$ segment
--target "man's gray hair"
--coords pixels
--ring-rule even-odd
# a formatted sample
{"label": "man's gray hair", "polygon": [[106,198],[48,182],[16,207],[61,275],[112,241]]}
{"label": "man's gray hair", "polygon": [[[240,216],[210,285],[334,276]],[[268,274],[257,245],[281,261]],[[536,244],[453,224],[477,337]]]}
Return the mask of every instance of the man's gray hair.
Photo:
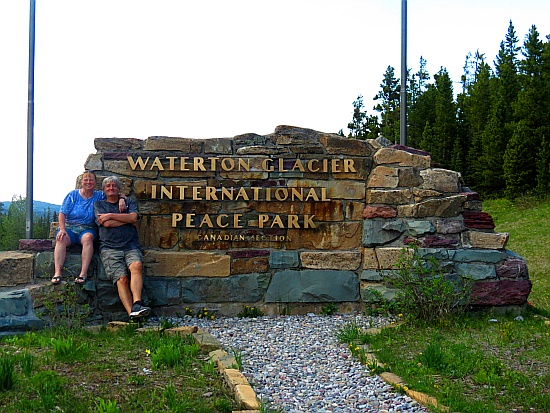
{"label": "man's gray hair", "polygon": [[119,180],[116,176],[108,176],[110,177],[106,177],[102,182],[102,189],[104,189],[106,185],[110,183],[114,183],[116,184],[118,189],[122,188],[121,187],[121,184]]}

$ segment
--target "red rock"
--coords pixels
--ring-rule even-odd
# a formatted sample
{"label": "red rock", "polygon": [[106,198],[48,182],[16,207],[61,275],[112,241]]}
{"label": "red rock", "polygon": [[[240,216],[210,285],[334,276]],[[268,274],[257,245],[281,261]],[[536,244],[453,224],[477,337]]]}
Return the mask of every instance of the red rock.
{"label": "red rock", "polygon": [[464,219],[464,223],[468,228],[481,229],[494,229],[495,225],[493,219],[490,214],[485,212],[473,211],[464,211],[463,214]]}
{"label": "red rock", "polygon": [[382,218],[392,218],[397,216],[397,212],[394,208],[387,206],[367,206],[363,212],[363,219]]}
{"label": "red rock", "polygon": [[495,306],[522,305],[526,303],[532,287],[531,280],[499,280],[497,281],[480,281],[473,284],[471,292],[471,304],[478,306]]}

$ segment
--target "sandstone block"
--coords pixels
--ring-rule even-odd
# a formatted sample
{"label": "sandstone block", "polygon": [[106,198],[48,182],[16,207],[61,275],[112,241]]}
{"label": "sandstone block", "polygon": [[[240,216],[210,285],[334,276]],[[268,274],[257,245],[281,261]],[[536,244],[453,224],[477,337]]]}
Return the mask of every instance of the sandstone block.
{"label": "sandstone block", "polygon": [[234,259],[231,264],[231,274],[244,274],[256,272],[267,272],[269,267],[268,261],[268,257],[254,257],[252,258],[246,258]]}
{"label": "sandstone block", "polygon": [[32,282],[33,278],[33,268],[34,258],[33,254],[11,251],[0,251],[0,287],[9,287]]}
{"label": "sandstone block", "polygon": [[420,171],[420,175],[423,181],[423,182],[420,186],[421,189],[433,190],[446,193],[458,193],[461,186],[460,183],[460,173],[449,170],[437,168],[431,168]]}
{"label": "sandstone block", "polygon": [[442,234],[455,234],[460,233],[465,230],[465,226],[462,217],[456,217],[458,218],[440,219],[436,219],[436,232]]}
{"label": "sandstone block", "polygon": [[348,180],[329,181],[317,180],[305,180],[289,179],[287,183],[287,187],[306,188],[326,188],[327,198],[332,200],[335,199],[362,200],[365,198],[365,194],[366,186],[364,182]]}
{"label": "sandstone block", "polygon": [[411,257],[413,252],[412,249],[408,249],[392,247],[385,247],[381,248],[375,248],[377,259],[381,269],[396,269],[398,265],[399,261],[405,257]]}
{"label": "sandstone block", "polygon": [[431,163],[431,157],[427,155],[414,154],[398,149],[386,147],[378,150],[373,157],[376,165],[391,164],[396,164],[400,166],[408,166],[422,168],[429,168]]}
{"label": "sandstone block", "polygon": [[499,279],[516,279],[521,278],[528,279],[528,272],[527,265],[525,260],[519,257],[508,257],[501,265],[497,265],[496,272]]}
{"label": "sandstone block", "polygon": [[110,151],[130,151],[139,150],[142,148],[144,141],[139,139],[127,138],[95,138],[94,141],[94,146],[97,151],[107,152]]}
{"label": "sandstone block", "polygon": [[361,252],[357,251],[327,252],[322,251],[320,252],[305,252],[299,253],[303,268],[320,269],[356,270],[361,265]]}
{"label": "sandstone block", "polygon": [[372,146],[371,142],[354,139],[343,138],[337,135],[329,134],[320,134],[319,141],[325,148],[329,154],[360,156],[372,156],[376,149]]}
{"label": "sandstone block", "polygon": [[236,385],[234,390],[237,401],[245,407],[245,408],[254,410],[255,409],[259,409],[259,404],[255,393],[250,385],[238,384],[240,385]]}
{"label": "sandstone block", "polygon": [[365,208],[365,203],[363,202],[359,202],[351,201],[346,203],[345,210],[345,219],[349,221],[363,220],[363,212]]}
{"label": "sandstone block", "polygon": [[232,154],[232,140],[225,138],[212,138],[210,139],[206,139],[203,141],[204,147],[203,149],[205,154],[210,154],[227,155]]}
{"label": "sandstone block", "polygon": [[318,224],[317,228],[308,231],[305,237],[303,230],[288,230],[288,235],[292,241],[285,246],[290,250],[302,249],[315,250],[315,249],[322,250],[350,250],[360,247],[363,222],[339,222],[337,223],[322,223]]}
{"label": "sandstone block", "polygon": [[204,142],[201,140],[177,137],[157,136],[152,136],[147,138],[144,145],[144,150],[149,151],[181,151],[188,154],[203,153]]}
{"label": "sandstone block", "polygon": [[247,379],[246,378],[239,370],[235,369],[228,368],[223,371],[223,375],[226,382],[231,389],[236,389],[234,388],[238,385],[247,385],[249,384]]}
{"label": "sandstone block", "polygon": [[473,248],[490,249],[503,249],[505,248],[509,238],[509,233],[489,233],[477,231],[466,231],[462,233],[462,242],[464,246],[468,245]]}
{"label": "sandstone block", "polygon": [[144,257],[145,274],[149,276],[180,277],[191,277],[195,276],[212,277],[224,277],[230,275],[230,258],[228,255],[209,252],[182,252],[164,251],[146,250]]}
{"label": "sandstone block", "polygon": [[368,180],[367,185],[368,188],[395,188],[399,186],[398,168],[385,166],[381,165],[374,168]]}
{"label": "sandstone block", "polygon": [[456,195],[438,199],[433,199],[409,205],[399,205],[397,208],[398,216],[422,218],[427,217],[440,217],[445,218],[457,216],[462,210],[462,207],[465,197],[460,195]]}
{"label": "sandstone block", "polygon": [[315,215],[315,221],[343,221],[344,219],[343,202],[338,200],[334,201],[322,202],[309,202],[304,204],[303,207],[302,214]]}
{"label": "sandstone block", "polygon": [[467,228],[476,229],[485,229],[494,230],[495,226],[493,219],[489,214],[485,212],[473,211],[464,211],[462,214],[464,218],[464,223]]}
{"label": "sandstone block", "polygon": [[379,265],[377,257],[375,248],[363,248],[363,259],[362,268],[365,269],[372,269],[376,270],[380,268]]}
{"label": "sandstone block", "polygon": [[401,205],[408,204],[413,202],[413,197],[412,193],[410,189],[390,189],[386,190],[380,189],[368,189],[366,195],[366,200],[367,204],[378,204]]}

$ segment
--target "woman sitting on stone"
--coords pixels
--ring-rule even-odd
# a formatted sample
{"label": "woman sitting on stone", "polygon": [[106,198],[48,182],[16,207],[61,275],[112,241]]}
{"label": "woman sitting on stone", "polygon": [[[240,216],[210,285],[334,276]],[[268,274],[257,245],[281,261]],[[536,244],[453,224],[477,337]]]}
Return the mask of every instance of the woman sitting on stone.
{"label": "woman sitting on stone", "polygon": [[[81,269],[79,276],[75,278],[75,283],[84,284],[88,278],[88,271],[94,251],[94,240],[97,239],[98,233],[94,213],[94,203],[99,200],[105,200],[104,192],[95,189],[97,179],[94,171],[87,171],[82,174],[81,188],[69,192],[63,202],[58,216],[59,228],[56,235],[54,255],[54,263],[55,271],[50,283],[59,284],[62,279],[62,272],[65,261],[67,248],[74,244],[78,243],[82,244]],[[125,200],[122,196],[119,201],[119,207],[121,212],[125,210]]]}

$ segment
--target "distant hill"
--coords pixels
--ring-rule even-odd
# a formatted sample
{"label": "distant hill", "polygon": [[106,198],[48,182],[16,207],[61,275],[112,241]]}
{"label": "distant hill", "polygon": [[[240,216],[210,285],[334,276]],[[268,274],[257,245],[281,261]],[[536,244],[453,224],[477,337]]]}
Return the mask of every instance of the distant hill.
{"label": "distant hill", "polygon": [[[41,215],[49,208],[52,213],[55,211],[55,212],[59,212],[61,205],[51,204],[46,202],[38,201],[33,201],[33,210],[35,214]],[[1,202],[3,203],[3,208],[1,212],[6,213],[8,209],[11,204],[11,201],[0,201]]]}

